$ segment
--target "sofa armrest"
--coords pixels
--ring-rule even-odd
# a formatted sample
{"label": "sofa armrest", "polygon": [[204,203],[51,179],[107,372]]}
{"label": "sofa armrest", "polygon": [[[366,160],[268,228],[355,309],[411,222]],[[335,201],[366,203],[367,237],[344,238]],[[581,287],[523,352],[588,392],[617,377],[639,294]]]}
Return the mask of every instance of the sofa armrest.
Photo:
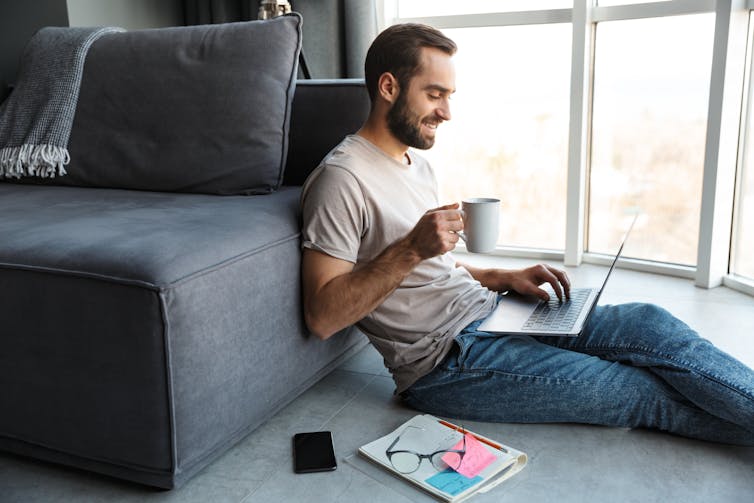
{"label": "sofa armrest", "polygon": [[302,185],[308,175],[319,163],[325,155],[347,135],[356,132],[366,119],[370,108],[370,102],[363,79],[334,79],[330,80],[297,80],[290,125],[289,148],[284,178],[284,185]]}

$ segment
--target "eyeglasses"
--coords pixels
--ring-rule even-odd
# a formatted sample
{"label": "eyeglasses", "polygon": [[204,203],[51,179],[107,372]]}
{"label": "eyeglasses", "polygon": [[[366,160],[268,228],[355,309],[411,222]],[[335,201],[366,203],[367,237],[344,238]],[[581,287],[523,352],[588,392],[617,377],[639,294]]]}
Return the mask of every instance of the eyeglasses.
{"label": "eyeglasses", "polygon": [[[386,454],[391,464],[398,472],[406,474],[416,472],[424,459],[429,459],[432,465],[440,472],[450,467],[455,470],[459,468],[466,451],[465,432],[462,427],[463,441],[463,446],[461,450],[449,449],[436,451],[430,454],[421,454],[411,450],[392,450],[394,446],[398,443],[405,430],[394,440],[386,450]],[[444,460],[443,458],[448,453],[452,454]],[[414,426],[407,427],[422,429]]]}

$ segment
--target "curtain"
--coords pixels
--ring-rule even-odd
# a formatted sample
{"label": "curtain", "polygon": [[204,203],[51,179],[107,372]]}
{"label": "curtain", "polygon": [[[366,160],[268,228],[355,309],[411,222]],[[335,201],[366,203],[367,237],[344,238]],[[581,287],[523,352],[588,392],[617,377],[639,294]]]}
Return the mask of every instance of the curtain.
{"label": "curtain", "polygon": [[[292,9],[303,16],[303,51],[306,63],[312,78],[364,78],[363,66],[365,56],[368,48],[378,31],[378,20],[376,0],[291,0]],[[219,23],[258,19],[259,0],[184,0],[185,25]]]}
{"label": "curtain", "polygon": [[219,23],[241,21],[256,19],[259,2],[254,0],[184,0],[184,9],[185,25],[192,25]]}

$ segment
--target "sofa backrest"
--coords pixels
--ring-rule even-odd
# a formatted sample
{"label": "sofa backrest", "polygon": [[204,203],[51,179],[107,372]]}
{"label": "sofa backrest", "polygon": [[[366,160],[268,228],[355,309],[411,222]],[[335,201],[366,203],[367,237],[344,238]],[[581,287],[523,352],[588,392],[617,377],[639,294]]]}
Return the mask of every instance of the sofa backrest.
{"label": "sofa backrest", "polygon": [[[281,182],[286,185],[301,185],[326,154],[347,135],[356,132],[367,118],[370,103],[363,79],[328,79],[291,81],[291,87],[285,79],[295,71],[296,37],[282,50],[267,51],[268,45],[277,43],[276,38],[299,28],[288,20],[288,26],[280,26],[271,32],[260,32],[256,23],[237,23],[228,26],[246,33],[229,34],[227,25],[207,26],[214,44],[229,37],[266,35],[265,51],[272,53],[271,59],[258,62],[257,49],[250,48],[249,65],[240,65],[242,69],[252,70],[263,86],[275,86],[268,93],[263,106],[253,108],[249,102],[262,96],[253,85],[239,88],[239,83],[228,78],[226,94],[210,93],[219,83],[205,74],[213,69],[197,59],[194,82],[175,81],[179,76],[168,70],[157,72],[147,65],[137,66],[123,77],[123,65],[112,59],[124,51],[130,63],[142,58],[145,44],[163,52],[149,59],[177,59],[205,58],[209,55],[198,56],[195,36],[202,32],[193,27],[128,32],[101,39],[90,49],[69,147],[72,159],[66,176],[50,179],[24,178],[21,183],[46,184],[225,194],[246,194],[265,193],[275,189]],[[255,130],[261,117],[277,125],[267,130],[267,144]],[[262,79],[262,65],[275,64],[277,73]],[[234,106],[241,119],[227,119],[223,106]],[[197,120],[208,115],[220,124],[219,130],[208,124],[197,124]],[[223,51],[210,41],[202,51]],[[174,120],[180,115],[188,115],[190,126]],[[165,91],[174,94],[163,104]],[[246,74],[235,80],[251,78]],[[261,152],[250,154],[250,149]]]}
{"label": "sofa backrest", "polygon": [[288,132],[301,40],[301,17],[296,13],[265,21],[128,31],[107,35],[94,42],[87,54],[75,116],[68,146],[71,159],[66,169],[69,174],[51,179],[22,178],[20,182],[178,192],[218,194],[259,194],[274,191],[282,182],[288,147]]}
{"label": "sofa backrest", "polygon": [[335,79],[331,80],[298,80],[292,110],[288,158],[284,176],[284,185],[302,185],[306,178],[330,150],[338,144],[345,136],[356,132],[366,119],[370,108],[370,102],[363,79]]}

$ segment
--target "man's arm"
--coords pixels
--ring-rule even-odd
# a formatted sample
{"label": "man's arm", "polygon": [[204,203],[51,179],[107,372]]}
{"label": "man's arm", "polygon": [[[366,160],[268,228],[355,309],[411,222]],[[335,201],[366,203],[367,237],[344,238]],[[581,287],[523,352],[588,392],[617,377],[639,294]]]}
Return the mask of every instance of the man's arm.
{"label": "man's arm", "polygon": [[369,263],[361,264],[356,270],[351,262],[335,258],[321,252],[309,249],[304,250],[302,265],[303,300],[305,321],[310,331],[320,338],[325,339],[342,329],[362,319],[380,305],[401,283],[421,261],[454,249],[459,237],[455,232],[462,230],[463,224],[457,203],[427,211],[408,235],[389,246]]}
{"label": "man's arm", "polygon": [[549,283],[560,300],[570,297],[570,282],[565,272],[544,264],[540,264],[523,269],[515,270],[493,269],[482,269],[458,262],[455,266],[467,269],[472,276],[484,286],[491,290],[501,292],[512,290],[524,295],[534,295],[546,301],[550,300],[548,292],[538,287],[545,283]]}

